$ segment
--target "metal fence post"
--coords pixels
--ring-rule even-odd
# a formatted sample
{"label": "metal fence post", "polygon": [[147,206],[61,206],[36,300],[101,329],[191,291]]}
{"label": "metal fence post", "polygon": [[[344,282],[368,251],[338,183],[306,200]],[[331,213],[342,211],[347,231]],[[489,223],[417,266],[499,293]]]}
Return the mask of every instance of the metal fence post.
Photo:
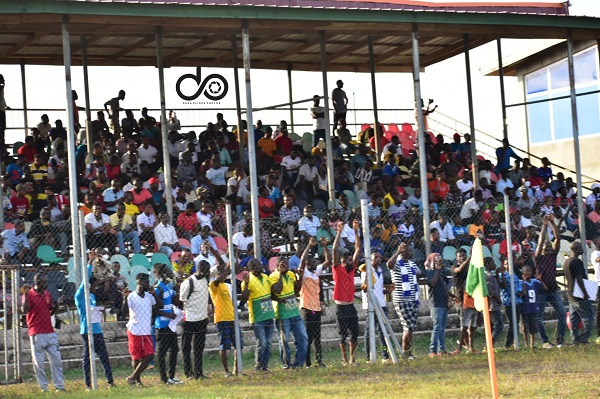
{"label": "metal fence post", "polygon": [[13,324],[12,322],[13,337],[14,365],[14,380],[19,383],[22,382],[21,369],[21,355],[20,326],[19,295],[18,295],[20,276],[20,270],[16,267],[12,269],[11,277],[12,289],[12,304]]}
{"label": "metal fence post", "polygon": [[[371,262],[371,256],[370,233],[368,212],[366,199],[361,199],[361,210],[363,233],[364,253],[366,269],[366,277],[368,296],[368,323],[369,341],[370,361],[373,365],[377,359],[376,348],[375,325],[375,311],[373,302],[371,299],[376,297],[373,294],[373,283],[372,278],[373,274],[373,270]],[[356,237],[357,240],[361,238]]]}
{"label": "metal fence post", "polygon": [[[85,232],[84,223],[80,224],[81,246],[81,273],[83,278],[85,303],[88,344],[88,348],[90,360],[90,368],[91,386],[93,390],[98,390],[97,381],[97,377],[95,357],[95,348],[93,336],[90,299],[90,293],[89,276],[87,270],[87,263],[86,259],[87,251],[85,237]],[[83,211],[79,211],[80,219],[83,220]],[[75,250],[74,252],[74,256],[78,256]]]}
{"label": "metal fence post", "polygon": [[508,195],[504,192],[504,204],[505,216],[506,230],[507,250],[507,254],[509,265],[510,291],[511,293],[511,315],[513,327],[513,337],[515,350],[518,350],[519,343],[518,338],[518,331],[516,307],[516,296],[514,285],[514,270],[513,261],[512,238],[510,215],[510,204]]}
{"label": "metal fence post", "polygon": [[236,279],[236,259],[234,249],[232,242],[233,232],[233,223],[232,206],[230,202],[226,202],[226,219],[228,243],[228,255],[230,262],[231,275],[232,297],[234,311],[235,345],[236,343],[235,349],[237,354],[236,358],[237,362],[237,368],[238,374],[242,374],[243,370],[242,352],[241,343],[241,330],[239,322]]}

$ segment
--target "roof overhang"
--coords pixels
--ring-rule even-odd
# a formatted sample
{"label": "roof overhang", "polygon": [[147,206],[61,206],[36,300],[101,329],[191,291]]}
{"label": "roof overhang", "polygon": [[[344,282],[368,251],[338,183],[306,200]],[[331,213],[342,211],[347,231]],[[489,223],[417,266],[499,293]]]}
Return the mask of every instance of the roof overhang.
{"label": "roof overhang", "polygon": [[[255,1],[199,0],[180,1],[123,0],[107,1],[72,0],[68,1],[20,1],[0,2],[0,64],[21,64],[63,65],[61,26],[64,17],[69,16],[73,65],[81,65],[82,36],[87,38],[88,65],[156,66],[155,34],[157,26],[162,28],[165,67],[178,66],[232,67],[232,38],[240,35],[242,24],[247,22],[251,36],[251,68],[304,70],[313,71],[320,70],[319,34],[323,31],[326,39],[329,71],[369,72],[368,37],[372,37],[377,72],[412,72],[412,53],[411,34],[414,24],[418,25],[421,67],[426,67],[463,52],[463,35],[469,33],[471,49],[498,38],[565,38],[569,29],[576,40],[597,39],[600,35],[600,19],[588,17],[573,17],[564,15],[566,9],[558,7],[564,2],[539,1],[519,2],[492,2],[493,6],[483,7],[468,1],[427,2],[410,0],[362,1],[271,0]],[[241,60],[241,46],[237,40],[237,55]]]}

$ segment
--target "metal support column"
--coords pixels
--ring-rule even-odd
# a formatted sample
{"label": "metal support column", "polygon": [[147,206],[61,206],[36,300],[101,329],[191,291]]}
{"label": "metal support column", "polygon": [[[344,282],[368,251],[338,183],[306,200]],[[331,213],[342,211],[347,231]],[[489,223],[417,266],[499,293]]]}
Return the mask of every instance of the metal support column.
{"label": "metal support column", "polygon": [[22,63],[20,64],[21,76],[22,91],[23,103],[24,124],[25,136],[26,137],[27,137],[29,132],[28,117],[27,95],[26,88],[26,80],[25,65],[26,64]]}
{"label": "metal support column", "polygon": [[478,166],[474,120],[473,101],[471,77],[469,47],[469,35],[464,33],[463,40],[465,59],[465,68],[466,72],[468,105],[471,142],[471,149],[472,171],[474,190],[479,189]]}
{"label": "metal support column", "polygon": [[[235,345],[237,368],[237,375],[243,375],[242,347],[241,344],[241,330],[239,326],[238,304],[237,297],[236,275],[237,259],[236,259],[233,245],[228,245],[228,255],[230,260],[231,278],[231,293],[233,305],[235,336]],[[232,243],[233,231],[233,219],[232,204],[228,202],[225,204],[226,208],[226,216],[227,236],[228,242]]]}
{"label": "metal support column", "polygon": [[[240,149],[239,153],[241,166],[245,164],[245,155],[243,143],[243,135],[241,109],[240,91],[238,69],[237,43],[236,39],[236,35],[231,35],[232,57],[232,64],[234,71],[234,82],[235,90],[236,108],[236,112],[238,131],[238,135],[240,143]],[[248,131],[254,127],[249,124],[248,123]]]}
{"label": "metal support column", "polygon": [[[96,390],[98,389],[97,380],[97,372],[95,354],[95,342],[93,336],[93,326],[91,310],[89,276],[87,265],[89,263],[87,260],[87,250],[85,238],[85,227],[82,222],[80,226],[81,248],[81,253],[82,265],[81,274],[83,278],[81,283],[84,287],[84,302],[86,318],[87,335],[88,343],[88,349],[90,365],[90,379],[92,383],[92,389]],[[74,211],[79,214],[82,221],[84,217],[83,211]]]}
{"label": "metal support column", "polygon": [[582,244],[584,265],[587,270],[588,260],[587,256],[588,250],[586,240],[585,216],[586,216],[583,194],[581,167],[581,161],[579,141],[579,133],[577,109],[577,103],[575,87],[575,80],[573,54],[573,42],[571,29],[569,30],[567,40],[568,71],[569,75],[570,93],[571,102],[572,124],[575,158],[576,183],[577,189],[577,201],[580,239]]}
{"label": "metal support column", "polygon": [[502,110],[503,132],[503,138],[508,139],[506,105],[505,93],[504,80],[504,75],[502,55],[501,40],[499,37],[497,40],[498,68],[499,72],[500,89],[501,105]]}
{"label": "metal support column", "polygon": [[334,171],[333,158],[331,152],[332,147],[331,138],[331,132],[329,102],[329,96],[327,78],[327,59],[325,39],[325,35],[324,31],[320,31],[320,43],[321,63],[323,86],[323,93],[325,124],[325,135],[327,170],[327,176],[329,199],[329,209],[332,210],[335,208],[335,198]]}
{"label": "metal support column", "polygon": [[[365,343],[369,348],[369,360],[371,364],[375,364],[377,359],[375,329],[375,305],[373,300],[376,296],[371,294],[373,294],[373,274],[374,276],[371,260],[371,254],[370,231],[368,211],[368,201],[365,199],[361,199],[360,204],[362,223],[364,249],[364,253],[366,269],[367,294],[368,296],[368,325],[369,341]],[[356,237],[357,241],[361,237]]]}
{"label": "metal support column", "polygon": [[[258,199],[259,195],[258,190],[258,180],[256,166],[256,142],[253,128],[248,128],[248,152],[250,177],[252,224],[253,232],[255,258],[261,259],[260,234],[259,224],[260,219],[259,214]],[[251,89],[251,68],[250,45],[248,23],[244,19],[242,27],[242,36],[243,58],[245,74],[246,106],[246,114],[248,127],[253,126],[252,90]]]}
{"label": "metal support column", "polygon": [[289,63],[287,68],[288,88],[289,97],[290,115],[290,132],[295,132],[294,127],[294,119],[293,100],[292,79],[292,65],[293,64]]}
{"label": "metal support column", "polygon": [[173,207],[172,184],[171,167],[168,146],[168,132],[166,122],[167,121],[166,114],[165,94],[164,75],[164,62],[162,44],[162,27],[156,27],[156,33],[155,33],[157,53],[157,62],[159,78],[160,99],[161,113],[160,117],[161,125],[161,131],[163,159],[163,166],[165,189],[165,195],[167,208],[167,212],[173,224]]}
{"label": "metal support column", "polygon": [[424,120],[420,105],[421,101],[420,70],[419,48],[418,37],[418,26],[413,23],[412,37],[413,59],[413,71],[414,91],[418,130],[418,145],[420,173],[420,184],[421,188],[424,236],[425,249],[427,257],[431,252],[430,229],[429,199],[426,164]]}
{"label": "metal support column", "polygon": [[379,136],[379,132],[380,126],[378,117],[377,94],[376,90],[375,67],[374,59],[373,42],[372,37],[369,36],[368,39],[369,63],[370,67],[371,83],[373,103],[374,121],[374,130],[376,162],[377,168],[381,167],[380,140]]}
{"label": "metal support column", "polygon": [[[67,147],[68,163],[69,202],[73,208],[71,215],[71,229],[73,245],[73,252],[74,266],[77,271],[82,269],[80,226],[80,215],[77,211],[78,197],[78,191],[75,147],[74,118],[71,77],[71,55],[70,46],[69,17],[64,15],[62,25],[62,35],[63,55],[65,70],[66,96],[67,105],[68,123]],[[85,273],[84,278],[88,275]]]}
{"label": "metal support column", "polygon": [[87,38],[84,34],[81,38],[82,66],[83,66],[84,90],[85,108],[86,118],[85,122],[86,136],[86,142],[88,154],[92,154],[93,147],[91,125],[92,118],[91,115],[90,97],[89,88],[88,61],[87,60]]}
{"label": "metal support column", "polygon": [[511,302],[511,319],[513,327],[513,338],[515,349],[518,351],[519,343],[517,317],[516,302],[516,295],[514,283],[514,264],[512,244],[512,234],[510,214],[510,204],[508,195],[504,192],[504,201],[505,219],[506,231],[507,253],[507,257],[509,265],[509,271]]}

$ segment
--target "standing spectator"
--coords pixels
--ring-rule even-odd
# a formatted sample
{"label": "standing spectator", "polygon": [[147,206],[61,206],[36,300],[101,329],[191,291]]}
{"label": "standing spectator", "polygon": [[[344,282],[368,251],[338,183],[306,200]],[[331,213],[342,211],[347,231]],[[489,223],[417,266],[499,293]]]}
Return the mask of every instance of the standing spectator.
{"label": "standing spectator", "polygon": [[[588,342],[593,322],[593,311],[589,296],[584,284],[584,280],[587,280],[587,271],[582,260],[579,257],[583,254],[582,244],[576,240],[570,244],[571,255],[563,265],[568,293],[571,329],[574,344],[584,344]],[[574,297],[574,292],[575,284],[578,285],[583,294],[583,298]],[[584,330],[580,333],[578,328],[579,324],[583,320]]]}
{"label": "standing spectator", "polygon": [[[544,325],[544,319],[545,307],[548,303],[555,309],[557,318],[556,343],[558,347],[562,347],[566,330],[566,310],[556,282],[557,276],[557,258],[560,247],[560,235],[557,227],[553,220],[553,217],[545,217],[540,232],[538,244],[535,253],[536,274],[546,287],[543,291],[539,293],[538,300],[540,305],[539,320],[539,326],[538,328],[543,344],[542,348],[549,349],[553,348],[553,344],[550,343]],[[554,239],[552,242],[548,236],[548,227],[550,227],[553,233]]]}
{"label": "standing spectator", "polygon": [[536,278],[532,278],[533,270],[531,266],[525,265],[522,269],[523,280],[522,287],[523,300],[522,309],[522,316],[523,334],[526,347],[533,349],[534,345],[535,335],[539,329],[539,314],[541,310],[539,300],[539,294],[542,289],[547,290],[545,284],[538,279],[540,276],[536,274]]}
{"label": "standing spectator", "polygon": [[54,386],[57,391],[65,391],[63,377],[62,361],[61,356],[58,337],[53,328],[51,321],[51,317],[56,311],[58,304],[53,302],[50,292],[47,291],[48,285],[47,278],[41,273],[37,273],[34,277],[34,287],[24,284],[21,289],[23,294],[21,311],[26,315],[26,320],[30,341],[33,367],[38,384],[43,394],[48,391],[48,382],[44,368],[45,358],[47,354],[50,363],[53,382]]}
{"label": "standing spectator", "polygon": [[517,155],[509,145],[509,142],[507,138],[502,139],[502,147],[496,148],[496,157],[498,161],[496,167],[496,174],[502,170],[508,170],[510,167],[510,158],[513,158],[522,161],[522,158]]}
{"label": "standing spectator", "polygon": [[132,358],[132,363],[133,373],[125,379],[129,385],[142,385],[141,379],[141,375],[147,367],[154,357],[154,347],[152,337],[152,324],[153,312],[163,308],[162,299],[154,291],[150,286],[148,273],[140,273],[136,275],[137,290],[130,293],[126,290],[127,300],[124,305],[123,314],[129,313],[129,322],[126,324],[128,341],[129,352]]}
{"label": "standing spectator", "polygon": [[[179,295],[180,301],[183,302],[183,309],[185,317],[183,324],[182,346],[184,365],[184,373],[188,379],[204,379],[207,377],[203,373],[203,354],[205,346],[206,332],[208,324],[208,302],[209,296],[208,285],[208,281],[210,274],[210,264],[205,261],[200,261],[195,273],[184,280],[181,284]],[[193,363],[191,356],[192,348],[194,356]]]}
{"label": "standing spectator", "polygon": [[216,155],[211,158],[212,167],[206,171],[206,178],[209,184],[211,193],[213,198],[221,198],[226,196],[227,187],[226,184],[226,178],[225,176],[229,168],[226,166],[221,166],[221,162],[220,157]]}
{"label": "standing spectator", "polygon": [[515,298],[516,324],[513,324],[512,311],[512,301],[510,285],[511,281],[510,282],[511,275],[507,272],[508,268],[508,259],[505,259],[502,265],[498,270],[498,277],[501,290],[502,305],[504,306],[505,314],[509,321],[509,327],[506,338],[505,345],[506,350],[510,349],[514,343],[514,329],[518,328],[521,315],[521,308],[523,301],[521,293],[522,291],[522,285],[521,281],[516,274],[513,273],[513,275]]}
{"label": "standing spectator", "polygon": [[[314,120],[313,141],[313,147],[316,147],[320,139],[322,139],[325,141],[326,128],[325,113],[325,108],[319,105],[320,101],[320,96],[314,94],[313,99],[314,104],[312,108],[310,109],[312,118]],[[337,120],[334,124],[334,130],[337,126]]]}
{"label": "standing spectator", "polygon": [[[102,328],[99,321],[101,316],[101,309],[96,308],[96,302],[95,293],[98,286],[98,279],[93,276],[89,278],[90,292],[89,298],[90,304],[91,315],[89,316],[92,320],[93,346],[95,354],[97,355],[104,369],[106,379],[110,388],[115,387],[111,366],[103,334]],[[80,333],[82,341],[82,363],[84,374],[85,385],[87,390],[91,390],[90,363],[90,357],[89,352],[87,315],[85,303],[84,288],[85,282],[82,282],[76,293],[74,298],[80,319]]]}
{"label": "standing spectator", "polygon": [[290,155],[293,144],[293,141],[288,137],[288,133],[287,128],[282,126],[279,137],[278,136],[275,140],[276,147],[281,149],[284,156],[286,156]]}
{"label": "standing spectator", "polygon": [[[502,301],[500,295],[500,288],[496,273],[492,273],[497,269],[492,257],[487,257],[484,259],[486,284],[488,289],[489,303],[489,311],[491,322],[493,329],[492,340],[494,349],[496,347],[496,343],[500,335],[502,334],[504,327],[502,312]],[[487,349],[491,351],[491,348]]]}
{"label": "standing spectator", "polygon": [[306,357],[306,367],[311,367],[310,345],[314,345],[316,364],[317,367],[326,367],[322,361],[321,336],[321,326],[322,308],[321,303],[324,298],[320,276],[324,269],[330,265],[330,252],[325,249],[325,262],[317,266],[317,259],[308,255],[317,243],[315,239],[311,238],[302,254],[300,261],[300,266],[298,272],[298,278],[300,302],[301,313],[306,327],[308,338]]}
{"label": "standing spectator", "polygon": [[104,108],[109,115],[111,120],[111,126],[116,137],[119,135],[121,131],[119,115],[119,111],[124,111],[124,109],[120,107],[120,101],[124,100],[126,94],[124,90],[120,90],[117,97],[115,97],[109,100],[104,104]]}
{"label": "standing spectator", "polygon": [[[172,321],[176,319],[175,307],[178,303],[175,297],[176,294],[169,282],[174,278],[173,272],[169,266],[165,264],[160,263],[154,265],[154,272],[157,281],[154,288],[154,293],[157,298],[161,299],[162,305],[158,311],[154,324],[156,330],[157,352],[157,362],[161,380],[164,384],[171,385],[182,383],[183,382],[175,377],[175,373],[177,362],[177,355],[179,350],[176,329],[176,322],[174,326]],[[166,358],[168,351],[170,354],[168,371],[166,367]]]}
{"label": "standing spectator", "polygon": [[233,352],[234,356],[233,361],[233,374],[237,374],[238,370],[237,361],[237,350],[235,350],[234,309],[230,289],[230,285],[225,282],[232,269],[228,267],[221,267],[217,276],[214,280],[210,282],[208,287],[213,305],[214,309],[214,321],[217,327],[217,331],[219,339],[220,358],[225,372],[225,376],[228,377],[232,375],[229,371],[227,356],[227,351],[234,348]]}
{"label": "standing spectator", "polygon": [[275,316],[273,309],[271,294],[271,282],[268,276],[263,273],[264,268],[261,262],[257,259],[252,259],[248,265],[250,273],[245,276],[242,284],[241,305],[248,300],[249,321],[254,331],[256,339],[256,350],[255,355],[256,367],[256,371],[260,371],[267,372],[270,353],[270,349],[274,325],[273,320]]}
{"label": "standing spectator", "polygon": [[[386,318],[388,314],[386,303],[383,271],[381,266],[382,258],[379,252],[371,252],[371,261],[373,273],[372,276],[367,276],[367,271],[366,264],[361,265],[359,269],[361,277],[362,303],[363,310],[368,310],[369,306],[369,299],[367,289],[368,285],[367,278],[371,278],[374,296],[379,304]],[[380,343],[383,347],[382,351],[383,363],[387,363],[389,359],[388,349],[386,343],[383,331],[380,327],[379,323],[375,322],[375,332],[379,337]],[[364,337],[367,362],[370,358],[369,332],[369,328],[366,328]]]}
{"label": "standing spectator", "polygon": [[433,323],[430,344],[430,357],[440,356],[446,353],[445,340],[445,331],[447,323],[449,300],[449,292],[447,282],[449,277],[449,272],[444,266],[443,259],[439,253],[432,253],[430,256],[433,261],[432,268],[426,271],[427,283],[431,287],[429,299],[431,308],[430,312]]}
{"label": "standing spectator", "polygon": [[265,131],[264,136],[258,140],[257,146],[262,148],[264,153],[271,158],[273,158],[277,147],[275,141],[271,137],[272,133],[272,129],[268,126]]}
{"label": "standing spectator", "polygon": [[416,327],[418,316],[419,294],[417,276],[420,272],[415,263],[410,258],[411,253],[406,243],[401,243],[397,250],[387,262],[387,266],[390,270],[395,288],[392,296],[395,309],[401,321],[403,328],[402,349],[406,357],[410,359],[415,359],[412,350],[412,339],[413,331]]}
{"label": "standing spectator", "polygon": [[348,99],[345,92],[342,88],[343,88],[343,81],[339,79],[336,83],[337,87],[332,91],[331,98],[334,108],[334,112],[333,131],[335,131],[340,120],[346,118]]}
{"label": "standing spectator", "polygon": [[269,196],[269,189],[265,186],[261,186],[259,189],[259,194],[258,201],[259,215],[260,219],[262,219],[274,217],[277,210],[273,200]]}
{"label": "standing spectator", "polygon": [[5,171],[13,186],[17,185],[21,180],[24,174],[24,168],[27,163],[27,159],[25,155],[19,154],[17,158],[17,161],[7,166]]}
{"label": "standing spectator", "polygon": [[[340,221],[337,225],[337,232],[334,240],[332,249],[333,267],[333,280],[335,283],[333,297],[336,304],[336,321],[339,337],[339,344],[342,357],[344,364],[352,364],[356,363],[355,353],[357,348],[359,331],[358,318],[354,302],[354,278],[360,257],[361,241],[359,238],[359,223],[355,220],[353,223],[353,229],[356,236],[354,253],[347,252],[343,256],[340,252],[340,242],[342,233],[344,229],[344,223]],[[346,340],[350,334],[350,357],[348,358],[346,347]]]}

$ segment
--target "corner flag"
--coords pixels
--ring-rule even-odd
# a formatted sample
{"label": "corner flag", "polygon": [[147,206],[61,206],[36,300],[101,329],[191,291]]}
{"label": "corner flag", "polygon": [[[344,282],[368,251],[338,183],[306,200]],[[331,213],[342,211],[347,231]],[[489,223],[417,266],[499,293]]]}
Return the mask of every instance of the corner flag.
{"label": "corner flag", "polygon": [[482,244],[480,239],[476,238],[472,248],[471,254],[470,265],[466,282],[466,291],[474,300],[475,307],[477,311],[483,311],[484,307],[484,297],[488,297],[488,292],[486,283],[483,257]]}

